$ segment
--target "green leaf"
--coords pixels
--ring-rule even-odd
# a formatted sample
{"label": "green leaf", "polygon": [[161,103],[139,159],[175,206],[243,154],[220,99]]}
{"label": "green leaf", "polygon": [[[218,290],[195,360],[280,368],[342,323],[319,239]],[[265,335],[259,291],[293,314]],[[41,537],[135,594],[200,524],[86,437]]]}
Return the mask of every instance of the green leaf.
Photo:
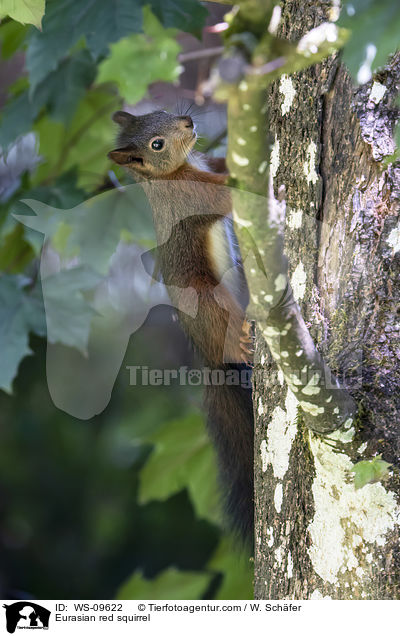
{"label": "green leaf", "polygon": [[26,239],[23,226],[19,224],[14,226],[13,230],[2,238],[0,244],[0,270],[9,272],[10,273],[21,273],[24,269],[35,256],[35,253],[32,247]]}
{"label": "green leaf", "polygon": [[20,361],[27,355],[31,354],[28,344],[28,337],[31,330],[40,335],[45,335],[45,326],[43,306],[40,299],[22,289],[23,282],[19,276],[0,276],[0,348],[1,354],[0,377],[0,388],[10,393],[12,382],[16,375]]}
{"label": "green leaf", "polygon": [[93,83],[96,73],[96,66],[89,52],[85,49],[79,51],[70,57],[62,61],[57,69],[49,74],[34,90],[31,96],[31,100],[37,112],[42,105],[47,104],[49,114],[53,119],[68,123],[73,115],[77,106],[84,95],[87,88]]}
{"label": "green leaf", "polygon": [[21,48],[28,32],[29,27],[21,25],[20,23],[11,20],[8,22],[1,24],[0,29],[1,55],[2,59],[9,59],[17,50]]}
{"label": "green leaf", "polygon": [[37,105],[32,103],[29,97],[27,89],[14,99],[8,102],[4,108],[2,117],[0,121],[0,146],[5,148],[17,139],[21,135],[27,133],[32,130],[33,124],[39,112]]}
{"label": "green leaf", "polygon": [[150,5],[154,14],[158,17],[162,24],[166,27],[172,27],[183,31],[192,33],[197,36],[200,37],[208,12],[206,8],[196,0],[151,0]]}
{"label": "green leaf", "polygon": [[42,280],[43,295],[45,303],[48,340],[52,343],[61,343],[73,347],[86,354],[92,318],[96,312],[86,300],[82,293],[96,286],[101,280],[101,276],[86,266],[79,266],[74,268],[61,271]]}
{"label": "green leaf", "polygon": [[[34,188],[24,190],[24,198],[29,199],[36,200],[55,208],[71,208],[82,202],[85,198],[85,192],[77,187],[77,171],[73,169],[61,175],[51,186],[41,186]],[[2,235],[6,236],[14,231],[15,227],[23,228],[23,225],[12,216],[15,215],[29,215],[31,211],[24,202],[17,200],[10,207],[8,215],[2,227]],[[43,236],[37,232],[24,227],[24,238],[33,249],[38,256],[43,246]],[[54,210],[50,210],[50,217],[55,218]],[[18,199],[22,196],[19,193]]]}
{"label": "green leaf", "polygon": [[39,28],[41,27],[41,23],[45,10],[45,0],[0,0],[0,19],[8,15],[15,20],[24,24],[32,24]]}
{"label": "green leaf", "polygon": [[371,460],[364,460],[355,464],[352,470],[355,474],[354,481],[355,488],[359,489],[369,483],[374,483],[385,479],[389,475],[388,470],[392,465],[382,459],[380,454]]}
{"label": "green leaf", "polygon": [[42,32],[32,32],[29,41],[26,64],[29,74],[32,90],[52,71],[56,69],[60,61],[77,42],[84,36],[92,56],[96,59],[107,52],[108,45],[129,34],[141,31],[142,23],[142,8],[139,0],[119,0],[118,2],[106,0],[58,0],[48,4],[44,19]]}
{"label": "green leaf", "polygon": [[111,55],[100,64],[97,82],[115,81],[117,85],[121,96],[130,103],[136,102],[146,95],[149,84],[158,80],[169,81],[171,82],[178,78],[181,69],[177,61],[177,56],[180,50],[180,46],[175,39],[176,31],[171,29],[165,29],[151,12],[146,7],[143,12],[145,34],[135,34],[123,39],[111,46]]}
{"label": "green leaf", "polygon": [[104,273],[108,271],[111,259],[121,238],[121,232],[129,232],[134,242],[142,246],[154,245],[155,239],[151,210],[147,197],[140,185],[131,185],[122,190],[110,190],[90,199],[73,211],[73,217],[68,222],[71,228],[66,247],[72,253],[78,253],[98,271]]}
{"label": "green leaf", "polygon": [[195,572],[179,571],[174,568],[169,568],[153,579],[149,580],[144,578],[141,573],[135,573],[127,582],[122,585],[117,594],[117,598],[122,600],[141,599],[162,599],[193,600],[201,598],[205,592],[212,578],[212,574]]}
{"label": "green leaf", "polygon": [[0,145],[6,147],[18,137],[32,130],[35,121],[43,107],[47,104],[49,115],[54,119],[68,124],[75,112],[78,105],[85,94],[87,89],[92,83],[96,74],[96,66],[87,50],[82,50],[62,62],[57,70],[51,73],[33,91],[24,90],[16,97],[7,103],[0,122]]}
{"label": "green leaf", "polygon": [[141,472],[140,478],[139,501],[143,504],[153,500],[159,500],[164,501],[174,494],[185,488],[189,491],[190,497],[197,515],[219,525],[221,521],[217,483],[216,464],[214,451],[207,436],[203,419],[200,415],[192,415],[167,423],[148,439],[156,445],[154,449]]}
{"label": "green leaf", "polygon": [[224,575],[223,580],[219,588],[215,598],[220,600],[229,599],[250,599],[254,598],[253,587],[254,567],[250,560],[249,555],[244,551],[239,552],[237,544],[232,538],[224,537],[221,541],[216,551],[208,564],[209,568]]}
{"label": "green leaf", "polygon": [[[22,209],[25,215],[15,215],[16,219],[27,227],[44,234],[48,242],[60,252],[60,256],[67,259],[78,255],[82,261],[98,272],[105,274],[109,271],[110,262],[123,233],[128,233],[136,244],[146,247],[155,245],[155,237],[150,205],[141,185],[131,185],[122,190],[110,190],[91,198],[72,209],[56,209],[40,200],[24,199],[20,204],[27,205],[34,211],[36,216],[26,216],[26,207]],[[32,192],[40,193],[40,187]]]}
{"label": "green leaf", "polygon": [[[383,66],[386,62],[389,55],[395,52],[399,45],[400,19],[400,4],[391,0],[352,0],[345,4],[340,16],[339,25],[352,30],[352,36],[344,48],[343,58],[353,76],[363,83],[370,79],[370,73]],[[363,72],[359,73],[360,69],[364,63]],[[376,55],[373,54],[376,47]]]}
{"label": "green leaf", "polygon": [[34,176],[34,183],[37,184],[47,179],[51,179],[63,172],[76,166],[79,170],[78,186],[93,191],[102,179],[105,172],[110,163],[107,154],[113,146],[114,138],[114,131],[110,123],[112,113],[120,106],[120,99],[112,93],[102,89],[91,89],[80,103],[70,124],[66,128],[60,123],[45,117],[41,118],[34,126],[34,131],[38,134],[40,143],[39,152],[44,159]]}

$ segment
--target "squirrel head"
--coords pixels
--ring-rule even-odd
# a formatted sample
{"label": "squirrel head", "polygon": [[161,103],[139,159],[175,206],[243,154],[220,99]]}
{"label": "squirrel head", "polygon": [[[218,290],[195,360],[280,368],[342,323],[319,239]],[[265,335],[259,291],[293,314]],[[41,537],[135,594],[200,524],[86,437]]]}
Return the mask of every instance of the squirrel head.
{"label": "squirrel head", "polygon": [[120,127],[117,143],[119,147],[108,154],[109,158],[128,169],[136,177],[157,178],[174,172],[183,165],[196,140],[196,135],[191,117],[171,114],[164,111],[158,111],[139,116],[135,116],[123,111],[116,111],[112,118]]}

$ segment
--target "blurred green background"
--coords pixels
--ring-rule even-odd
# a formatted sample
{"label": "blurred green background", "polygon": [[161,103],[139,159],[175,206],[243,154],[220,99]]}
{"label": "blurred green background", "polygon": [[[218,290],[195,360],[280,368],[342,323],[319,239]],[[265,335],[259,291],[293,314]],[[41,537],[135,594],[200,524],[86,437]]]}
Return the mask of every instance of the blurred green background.
{"label": "blurred green background", "polygon": [[[107,160],[107,152],[113,147],[116,131],[110,116],[117,108],[128,107],[137,114],[156,108],[185,111],[192,103],[198,104],[191,112],[203,136],[198,147],[222,155],[225,126],[224,108],[205,97],[203,87],[209,76],[213,58],[198,57],[181,63],[178,54],[220,45],[218,36],[202,28],[222,20],[227,8],[209,3],[207,9],[196,0],[155,0],[151,2],[94,0],[32,0],[22,4],[0,0],[0,108],[0,353],[0,597],[22,599],[115,598],[252,598],[252,566],[249,552],[227,533],[221,514],[214,453],[205,432],[201,390],[194,386],[130,386],[127,364],[173,369],[197,364],[169,306],[153,308],[141,329],[131,339],[108,406],[102,413],[88,420],[79,420],[53,406],[46,380],[46,331],[39,268],[44,236],[21,225],[12,215],[31,213],[21,199],[35,199],[63,211],[129,179]],[[73,347],[70,335],[59,328],[56,344],[67,349]],[[50,244],[55,254],[63,256],[64,235],[59,233]],[[86,341],[75,346],[84,351]]]}

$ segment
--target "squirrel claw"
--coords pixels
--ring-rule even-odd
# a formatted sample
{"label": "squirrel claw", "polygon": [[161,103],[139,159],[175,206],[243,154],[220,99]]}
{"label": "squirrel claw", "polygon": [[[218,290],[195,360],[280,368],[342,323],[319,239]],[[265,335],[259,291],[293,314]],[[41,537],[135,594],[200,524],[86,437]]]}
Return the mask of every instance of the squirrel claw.
{"label": "squirrel claw", "polygon": [[255,339],[253,333],[253,325],[246,320],[244,320],[242,327],[242,334],[239,338],[240,349],[242,349],[241,360],[247,364],[252,367],[255,348],[254,349]]}

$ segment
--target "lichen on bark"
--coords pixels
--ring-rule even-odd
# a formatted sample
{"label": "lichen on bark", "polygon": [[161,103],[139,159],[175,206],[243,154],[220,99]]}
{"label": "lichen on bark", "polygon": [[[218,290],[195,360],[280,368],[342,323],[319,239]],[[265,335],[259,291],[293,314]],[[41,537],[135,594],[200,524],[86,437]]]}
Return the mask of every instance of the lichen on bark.
{"label": "lichen on bark", "polygon": [[[355,462],[381,453],[395,465],[399,460],[399,437],[396,423],[400,409],[399,398],[398,335],[396,313],[400,297],[398,264],[395,251],[400,179],[398,166],[378,163],[393,147],[390,137],[395,117],[394,100],[399,81],[398,56],[394,57],[386,69],[357,92],[335,55],[317,66],[291,77],[297,94],[290,109],[282,113],[282,96],[278,81],[271,88],[269,96],[269,118],[272,131],[279,144],[280,161],[275,170],[275,194],[284,183],[287,209],[285,243],[291,277],[302,267],[305,273],[304,295],[299,300],[305,320],[315,341],[332,368],[346,384],[361,405],[356,434],[347,444],[335,439],[331,448],[330,442],[303,431],[301,424],[290,454],[289,468],[284,478],[281,514],[273,506],[273,494],[276,483],[272,466],[264,468],[271,415],[277,407],[285,409],[285,386],[263,384],[267,354],[262,344],[258,345],[255,386],[256,400],[262,398],[264,409],[256,430],[256,488],[257,522],[255,595],[261,598],[397,598],[399,594],[399,511],[398,506],[399,480],[395,470],[385,483],[369,484],[356,491],[351,470]],[[299,28],[306,29],[325,19],[325,6],[291,1],[284,3],[281,33],[292,38],[299,36]],[[369,99],[376,80],[387,87],[379,99]],[[289,579],[285,562],[289,551],[294,567]],[[314,142],[315,180],[310,159],[310,142]],[[301,529],[300,538],[291,524],[294,518]],[[274,364],[270,361],[270,372],[273,376]],[[286,523],[292,531],[286,535]]]}

